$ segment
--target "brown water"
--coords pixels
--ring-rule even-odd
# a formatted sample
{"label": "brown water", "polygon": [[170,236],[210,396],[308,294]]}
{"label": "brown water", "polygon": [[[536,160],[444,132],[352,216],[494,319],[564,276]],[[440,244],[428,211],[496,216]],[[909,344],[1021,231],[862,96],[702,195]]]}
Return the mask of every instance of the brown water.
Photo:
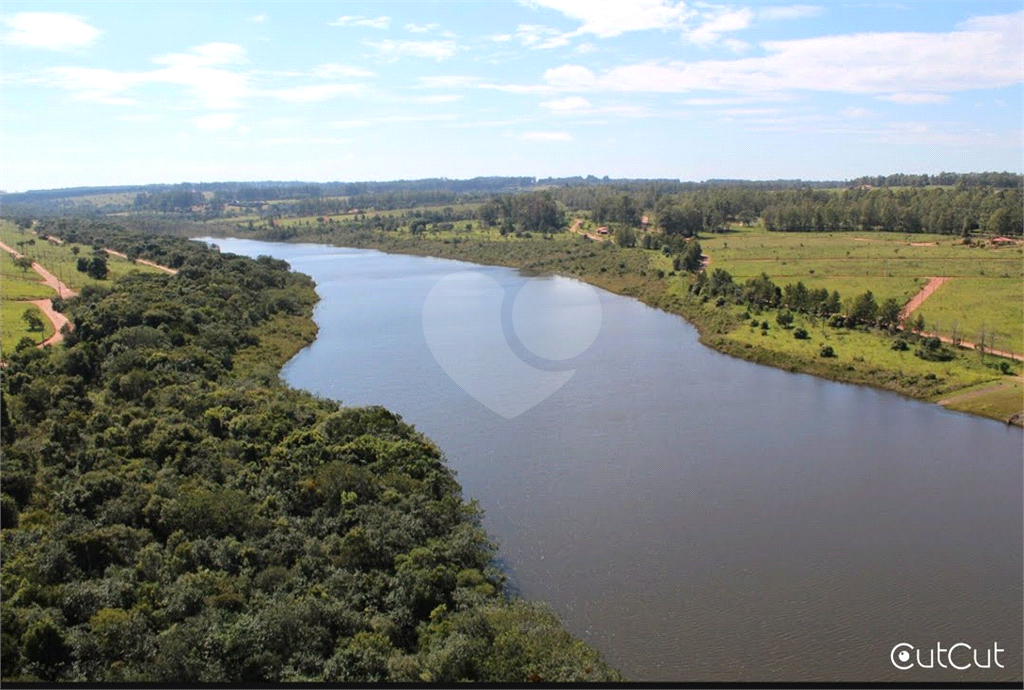
{"label": "brown water", "polygon": [[[426,296],[437,282],[454,271],[477,270],[513,293],[528,279],[509,269],[321,246],[214,240],[226,251],[283,258],[318,282],[318,340],[288,363],[282,375],[292,385],[351,404],[382,404],[404,416],[443,447],[467,497],[479,500],[486,512],[485,527],[501,543],[500,558],[522,596],[550,602],[572,631],[601,649],[608,660],[633,680],[810,681],[934,680],[951,682],[1022,679],[1022,430],[885,393],[774,370],[720,355],[700,345],[690,324],[629,299],[600,291],[603,321],[595,344],[571,362],[575,375],[550,398],[510,421],[494,413],[456,385],[439,366],[424,339],[422,313]],[[1004,669],[895,669],[889,653],[901,641],[924,650],[964,642],[984,651],[998,642]],[[451,319],[461,357],[493,378],[494,315],[470,294]],[[566,279],[550,279],[527,311],[572,333],[582,327],[570,306]],[[969,659],[962,646],[953,661]]]}

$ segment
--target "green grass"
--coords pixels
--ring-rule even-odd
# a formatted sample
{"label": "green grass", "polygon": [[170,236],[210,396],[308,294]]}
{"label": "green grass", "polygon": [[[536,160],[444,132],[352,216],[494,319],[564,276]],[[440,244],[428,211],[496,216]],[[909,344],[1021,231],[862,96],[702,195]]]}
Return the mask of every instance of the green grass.
{"label": "green grass", "polygon": [[7,300],[41,299],[55,295],[55,291],[44,283],[38,273],[31,269],[23,270],[15,265],[13,257],[6,252],[0,251],[0,298]]}
{"label": "green grass", "polygon": [[[136,271],[146,273],[163,273],[158,269],[141,264],[135,264],[115,255],[107,255],[108,277],[104,280],[96,280],[76,269],[78,256],[90,258],[94,255],[90,246],[68,244],[58,245],[38,237],[32,232],[21,229],[6,221],[0,221],[0,239],[6,244],[30,257],[52,273],[72,289],[79,290],[86,285],[106,284],[115,279]],[[78,255],[73,254],[76,246],[79,251]],[[26,244],[34,239],[34,245]],[[25,243],[19,247],[17,243]]]}
{"label": "green grass", "polygon": [[1005,377],[998,385],[982,388],[979,394],[960,400],[954,400],[945,406],[949,409],[1005,420],[1024,411],[1024,384],[1020,378]]}
{"label": "green grass", "polygon": [[996,336],[995,349],[1024,354],[1024,293],[1019,279],[1012,277],[973,277],[969,278],[956,278],[942,285],[924,302],[919,311],[924,316],[927,330],[935,333],[935,323],[942,335],[949,335],[955,322],[965,340],[978,343],[983,327],[990,337],[993,332]]}
{"label": "green grass", "polygon": [[[38,343],[54,334],[54,330],[52,324],[38,308],[31,304],[9,300],[0,300],[0,356],[4,356],[13,351],[18,342],[24,337],[28,337]],[[23,319],[23,314],[28,311],[34,311],[42,320],[44,324],[44,329],[43,333],[29,331],[26,323]]]}
{"label": "green grass", "polygon": [[[975,352],[959,351],[957,359],[949,362],[932,362],[915,357],[913,343],[907,351],[892,350],[894,337],[879,331],[866,332],[853,329],[822,327],[820,320],[815,323],[801,315],[796,316],[792,329],[784,329],[773,321],[777,312],[771,311],[752,318],[760,321],[769,320],[769,330],[763,336],[761,329],[744,324],[727,334],[727,339],[746,348],[761,347],[796,359],[818,364],[823,363],[848,373],[879,380],[883,387],[907,393],[916,393],[914,397],[935,397],[987,382],[996,382],[1006,377],[988,364],[995,364],[996,358],[989,357],[984,360]],[[823,345],[831,346],[837,355],[829,360],[819,356]],[[808,330],[809,338],[805,340],[794,339],[793,332],[798,326]]]}
{"label": "green grass", "polygon": [[734,232],[700,238],[702,249],[711,259],[711,267],[727,269],[740,282],[765,271],[779,286],[800,280],[809,288],[837,289],[845,300],[870,289],[879,302],[891,297],[905,303],[927,283],[927,277],[950,276],[954,279],[940,288],[919,308],[927,322],[937,321],[946,335],[955,320],[968,341],[976,340],[983,324],[997,333],[997,348],[1024,354],[1024,265],[1020,246],[1000,249],[964,246],[958,238],[940,235],[889,233],[772,233],[760,227],[736,228]]}

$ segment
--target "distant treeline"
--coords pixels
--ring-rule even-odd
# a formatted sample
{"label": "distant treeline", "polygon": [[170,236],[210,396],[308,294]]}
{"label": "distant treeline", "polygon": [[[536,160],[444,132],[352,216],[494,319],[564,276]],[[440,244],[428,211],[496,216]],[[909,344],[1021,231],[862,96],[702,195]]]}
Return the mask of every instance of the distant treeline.
{"label": "distant treeline", "polygon": [[[283,209],[263,209],[264,214],[329,215],[344,213],[351,208],[385,210],[484,201],[496,195],[548,188],[564,194],[564,202],[570,208],[590,208],[586,199],[608,192],[636,194],[639,203],[647,208],[654,207],[643,198],[653,196],[655,203],[660,195],[735,189],[767,191],[863,187],[916,187],[947,186],[967,188],[1021,189],[1023,177],[1009,172],[956,173],[942,172],[936,175],[906,174],[861,177],[851,181],[767,180],[712,179],[701,182],[689,182],[670,179],[629,179],[589,176],[550,178],[490,176],[459,180],[443,178],[412,180],[313,183],[309,182],[223,182],[91,187],[31,191],[22,193],[0,194],[0,206],[7,217],[19,213],[30,215],[121,211],[125,210],[177,213],[197,218],[220,217],[229,205],[250,209],[276,201],[289,202]],[[81,199],[85,197],[126,193],[135,195],[129,203],[96,205]]]}

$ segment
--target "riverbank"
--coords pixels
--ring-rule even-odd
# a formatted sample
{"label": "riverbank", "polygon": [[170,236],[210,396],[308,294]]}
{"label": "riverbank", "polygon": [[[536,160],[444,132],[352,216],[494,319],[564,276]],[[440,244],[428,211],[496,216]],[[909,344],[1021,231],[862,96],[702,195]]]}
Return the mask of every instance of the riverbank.
{"label": "riverbank", "polygon": [[[939,403],[966,389],[999,382],[1004,377],[995,366],[995,359],[958,349],[954,361],[930,362],[915,357],[913,351],[892,351],[893,336],[886,333],[822,327],[805,341],[795,340],[789,328],[755,330],[758,320],[736,305],[718,305],[689,293],[689,276],[673,272],[671,258],[655,250],[624,249],[610,242],[598,243],[572,232],[543,237],[492,236],[479,231],[466,235],[443,233],[416,236],[403,232],[372,232],[335,229],[328,233],[303,233],[286,238],[292,242],[313,242],[509,267],[537,274],[551,273],[577,278],[614,293],[635,298],[650,306],[681,316],[697,328],[701,343],[722,353],[764,365],[840,382],[874,387],[923,401]],[[1004,414],[1007,405],[991,406],[977,404],[964,411],[1019,425],[1020,415]],[[836,357],[821,357],[819,350],[826,341],[838,352]],[[1014,362],[1010,374],[1019,375],[1020,365]],[[244,236],[249,233],[222,231],[224,235]],[[281,239],[253,233],[253,239]],[[810,330],[815,324],[794,323]]]}

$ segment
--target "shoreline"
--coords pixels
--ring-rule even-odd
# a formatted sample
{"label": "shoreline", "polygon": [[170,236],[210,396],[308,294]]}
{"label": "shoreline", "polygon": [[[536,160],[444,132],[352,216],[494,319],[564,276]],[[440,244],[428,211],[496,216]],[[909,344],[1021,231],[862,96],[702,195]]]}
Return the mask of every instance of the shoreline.
{"label": "shoreline", "polygon": [[[645,305],[682,318],[697,330],[699,343],[724,355],[761,365],[831,381],[887,391],[920,402],[937,405],[950,411],[993,420],[1006,424],[1024,427],[1024,421],[1019,413],[1007,418],[948,408],[939,401],[957,397],[964,388],[926,395],[916,395],[892,381],[872,378],[871,373],[847,366],[841,367],[831,360],[809,360],[784,352],[728,340],[722,330],[723,320],[731,321],[730,317],[685,296],[671,295],[666,287],[656,299],[646,293],[638,294],[636,290],[617,289],[610,281],[598,279],[601,274],[592,274],[543,270],[539,272],[578,280],[620,296],[636,299]],[[227,233],[208,233],[208,237],[234,238],[291,244],[316,244],[343,248],[370,249],[385,253],[453,260],[472,264],[505,267],[536,274],[537,270],[524,262],[506,261],[489,261],[487,257],[473,256],[461,248],[464,243],[453,244],[436,241],[407,242],[402,246],[395,246],[366,237],[353,237],[351,242],[341,243],[336,237],[324,238],[297,237],[281,240]]]}

